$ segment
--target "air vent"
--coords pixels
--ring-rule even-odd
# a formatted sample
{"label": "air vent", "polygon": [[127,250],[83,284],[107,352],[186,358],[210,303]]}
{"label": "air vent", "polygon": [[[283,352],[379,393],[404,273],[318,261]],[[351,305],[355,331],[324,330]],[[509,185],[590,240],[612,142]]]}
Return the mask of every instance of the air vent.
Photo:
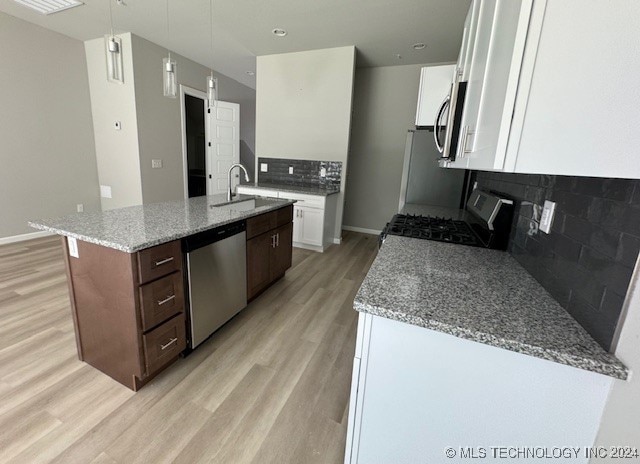
{"label": "air vent", "polygon": [[83,2],[75,0],[14,0],[15,2],[30,8],[42,14],[47,15],[53,14],[65,10],[82,5],[83,5]]}

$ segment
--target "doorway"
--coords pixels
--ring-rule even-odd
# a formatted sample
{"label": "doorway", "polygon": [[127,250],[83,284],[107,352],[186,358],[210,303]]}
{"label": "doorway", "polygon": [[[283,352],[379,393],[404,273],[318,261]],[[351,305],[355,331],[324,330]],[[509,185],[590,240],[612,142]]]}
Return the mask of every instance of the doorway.
{"label": "doorway", "polygon": [[[180,86],[182,124],[184,194],[185,198],[226,193],[228,178],[228,171],[232,164],[239,162],[240,156],[239,121],[240,104],[218,101],[216,107],[209,110],[205,93],[185,86]],[[239,183],[239,174],[235,174],[232,180],[232,189]]]}

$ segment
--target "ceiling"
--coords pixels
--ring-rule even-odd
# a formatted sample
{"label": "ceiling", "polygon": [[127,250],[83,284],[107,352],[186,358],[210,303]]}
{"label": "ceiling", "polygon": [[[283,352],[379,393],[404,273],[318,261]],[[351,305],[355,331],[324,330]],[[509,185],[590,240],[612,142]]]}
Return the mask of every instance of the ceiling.
{"label": "ceiling", "polygon": [[[471,0],[214,0],[214,51],[211,53],[209,0],[169,0],[170,37],[167,41],[166,2],[158,0],[124,0],[125,6],[119,6],[112,0],[114,26],[117,32],[131,32],[229,76],[255,89],[255,77],[246,73],[255,70],[255,56],[351,45],[358,47],[358,67],[450,62],[456,59],[461,40],[463,24]],[[85,5],[45,17],[11,0],[0,0],[0,11],[77,39],[86,40],[103,36],[108,30],[109,0],[85,0]],[[283,38],[275,37],[271,32],[275,27],[285,29],[289,34]],[[427,44],[424,50],[414,50],[411,45],[420,42]]]}

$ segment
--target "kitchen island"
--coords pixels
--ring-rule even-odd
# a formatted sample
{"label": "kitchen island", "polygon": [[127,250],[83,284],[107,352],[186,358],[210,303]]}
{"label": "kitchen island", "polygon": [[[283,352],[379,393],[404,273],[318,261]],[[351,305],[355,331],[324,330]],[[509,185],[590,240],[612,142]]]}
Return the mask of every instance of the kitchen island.
{"label": "kitchen island", "polygon": [[[353,375],[345,462],[446,462],[445,448],[451,447],[457,458],[464,447],[489,451],[491,446],[590,446],[594,441],[600,419],[612,382],[625,380],[629,373],[623,364],[599,346],[576,321],[506,252],[388,235],[355,299],[354,308],[360,312]],[[588,462],[583,453],[576,462]]]}
{"label": "kitchen island", "polygon": [[[190,286],[187,243],[207,243],[215,241],[218,231],[233,229],[243,234],[242,253],[232,267],[243,269],[239,274],[246,281],[240,282],[244,302],[238,310],[246,305],[247,296],[254,297],[283,275],[291,265],[291,238],[293,201],[268,199],[240,195],[228,202],[225,195],[213,195],[172,202],[135,206],[102,212],[80,213],[59,218],[30,221],[32,227],[62,235],[78,353],[80,358],[133,390],[137,390],[179,357],[189,343],[193,325],[189,326],[189,304]],[[209,272],[224,276],[225,270],[210,268]]]}

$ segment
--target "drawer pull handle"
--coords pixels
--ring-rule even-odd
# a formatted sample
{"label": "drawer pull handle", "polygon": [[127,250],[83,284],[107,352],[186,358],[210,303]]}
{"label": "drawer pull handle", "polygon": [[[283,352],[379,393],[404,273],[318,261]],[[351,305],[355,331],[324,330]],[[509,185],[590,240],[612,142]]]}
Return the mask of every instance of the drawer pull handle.
{"label": "drawer pull handle", "polygon": [[161,261],[155,261],[155,266],[159,266],[170,262],[174,260],[174,257],[168,257],[168,258],[160,260]]}
{"label": "drawer pull handle", "polygon": [[160,346],[161,350],[164,350],[172,345],[178,341],[178,339],[176,338],[172,338],[169,342],[164,345],[162,345]]}
{"label": "drawer pull handle", "polygon": [[176,298],[176,297],[175,293],[174,295],[171,295],[166,298],[162,300],[158,300],[157,302],[158,306],[159,306],[163,305]]}

